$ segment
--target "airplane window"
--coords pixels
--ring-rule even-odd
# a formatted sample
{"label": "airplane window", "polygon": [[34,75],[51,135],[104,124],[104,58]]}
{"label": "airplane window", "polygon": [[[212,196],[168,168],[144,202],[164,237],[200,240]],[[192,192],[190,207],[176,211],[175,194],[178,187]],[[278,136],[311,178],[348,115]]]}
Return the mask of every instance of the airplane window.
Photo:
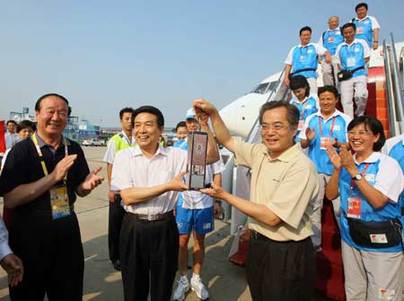
{"label": "airplane window", "polygon": [[264,94],[268,85],[268,83],[261,83],[263,84],[259,84],[256,88],[251,91],[251,93]]}

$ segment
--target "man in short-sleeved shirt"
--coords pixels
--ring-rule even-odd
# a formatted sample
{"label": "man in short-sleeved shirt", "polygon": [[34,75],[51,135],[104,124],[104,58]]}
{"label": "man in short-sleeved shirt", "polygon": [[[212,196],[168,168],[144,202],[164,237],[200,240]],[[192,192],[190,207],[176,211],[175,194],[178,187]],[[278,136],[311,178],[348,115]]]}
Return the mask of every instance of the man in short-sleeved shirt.
{"label": "man in short-sleeved shirt", "polygon": [[[130,147],[134,145],[134,140],[132,136],[133,124],[132,118],[133,108],[126,107],[121,109],[119,113],[120,120],[122,131],[111,137],[107,145],[107,149],[104,156],[103,161],[107,163],[107,172],[108,182],[110,186],[111,181],[112,167],[116,153],[122,150]],[[113,191],[110,189],[108,193],[109,205],[108,232],[108,237],[109,257],[115,269],[120,271],[119,250],[119,239],[122,220],[125,212],[121,205],[121,198],[118,191]]]}
{"label": "man in short-sleeved shirt", "polygon": [[284,82],[286,86],[289,86],[290,76],[303,75],[308,80],[310,87],[310,93],[317,95],[317,72],[316,72],[318,64],[319,56],[325,56],[326,62],[331,64],[331,57],[328,51],[321,45],[310,42],[312,31],[310,27],[306,26],[301,28],[299,33],[300,37],[300,44],[291,48],[285,61],[285,69]]}
{"label": "man in short-sleeved shirt", "polygon": [[339,16],[331,16],[328,21],[329,28],[323,32],[320,38],[319,44],[321,45],[329,51],[331,56],[332,56],[332,60],[331,65],[323,61],[321,65],[322,69],[323,81],[324,85],[337,85],[337,80],[335,72],[336,70],[336,59],[335,57],[336,49],[343,41],[343,37],[339,25]]}
{"label": "man in short-sleeved shirt", "polygon": [[352,23],[356,25],[357,30],[356,34],[356,38],[365,40],[370,48],[376,50],[379,45],[379,36],[380,26],[376,18],[372,16],[367,15],[368,9],[368,5],[365,3],[360,3],[355,7],[355,11],[357,15],[356,17],[352,19]]}
{"label": "man in short-sleeved shirt", "polygon": [[220,188],[216,187],[202,191],[227,202],[249,216],[248,226],[252,231],[247,262],[247,279],[253,300],[311,300],[314,283],[314,273],[315,267],[313,246],[310,237],[313,233],[310,218],[311,209],[310,205],[317,197],[319,186],[318,177],[314,166],[294,141],[298,126],[299,112],[296,107],[288,103],[275,101],[264,104],[260,111],[260,118],[262,143],[258,144],[246,143],[231,137],[216,108],[205,100],[199,99],[194,101],[194,107],[209,114],[217,140],[235,154],[236,163],[250,168],[252,176],[251,180],[250,201],[234,196]]}
{"label": "man in short-sleeved shirt", "polygon": [[0,178],[0,193],[4,198],[5,207],[14,208],[10,231],[10,245],[16,255],[22,259],[25,269],[22,282],[15,287],[10,288],[10,295],[12,300],[20,301],[31,300],[43,300],[46,294],[50,300],[82,301],[84,258],[78,221],[73,209],[77,196],[85,197],[104,180],[97,175],[100,169],[90,172],[82,150],[76,142],[63,138],[62,133],[67,123],[69,109],[67,99],[60,95],[52,93],[43,96],[38,99],[35,106],[37,124],[37,132],[31,137],[16,144],[10,151]]}
{"label": "man in short-sleeved shirt", "polygon": [[348,71],[352,73],[352,77],[344,80],[340,79],[341,89],[341,103],[343,107],[344,113],[352,118],[354,117],[354,111],[353,98],[356,105],[355,116],[361,116],[365,114],[368,96],[367,83],[367,69],[366,65],[370,57],[370,49],[364,40],[356,38],[355,34],[356,28],[353,23],[346,23],[341,29],[345,39],[343,43],[339,45],[336,51],[337,65],[339,70]]}

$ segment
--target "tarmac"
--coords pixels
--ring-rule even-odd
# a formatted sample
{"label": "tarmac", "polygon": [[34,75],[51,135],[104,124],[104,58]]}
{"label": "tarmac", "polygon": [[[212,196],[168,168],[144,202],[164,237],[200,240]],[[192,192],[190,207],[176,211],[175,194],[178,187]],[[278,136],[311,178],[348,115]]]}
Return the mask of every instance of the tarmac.
{"label": "tarmac", "polygon": [[[107,182],[106,180],[87,197],[78,199],[75,206],[75,210],[79,220],[85,258],[84,291],[82,300],[106,301],[117,300],[123,300],[123,290],[120,272],[114,270],[109,260],[108,253],[108,215]],[[206,237],[206,251],[205,262],[201,278],[208,287],[211,301],[252,301],[246,281],[244,268],[234,265],[227,260],[233,237],[229,235],[230,227],[229,223],[215,220],[215,230]],[[105,152],[105,147],[84,147],[85,154],[91,170],[102,165],[101,175],[106,176],[105,163],[101,160]],[[0,268],[0,301],[10,300],[8,292],[7,279],[5,272]],[[189,301],[199,300],[194,292],[190,292],[184,300]],[[316,296],[315,300],[324,300]],[[192,260],[192,254],[190,253],[189,259]]]}

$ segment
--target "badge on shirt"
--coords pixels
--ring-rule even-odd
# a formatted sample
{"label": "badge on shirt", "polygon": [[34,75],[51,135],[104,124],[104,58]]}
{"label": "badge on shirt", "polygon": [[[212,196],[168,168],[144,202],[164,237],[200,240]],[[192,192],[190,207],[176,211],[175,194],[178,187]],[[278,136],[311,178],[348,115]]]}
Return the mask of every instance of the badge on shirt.
{"label": "badge on shirt", "polygon": [[320,140],[320,149],[325,150],[326,150],[328,146],[332,144],[332,142],[330,138],[331,137],[321,137]]}
{"label": "badge on shirt", "polygon": [[355,57],[348,57],[347,60],[347,66],[350,67],[354,67],[356,65],[356,61]]}
{"label": "badge on shirt", "polygon": [[301,61],[299,62],[304,62],[305,60],[305,56],[301,55],[299,59]]}
{"label": "badge on shirt", "polygon": [[50,189],[50,197],[52,212],[52,216],[53,220],[54,220],[70,215],[70,209],[68,196],[67,191],[67,187],[64,185],[60,186],[56,186]]}
{"label": "badge on shirt", "polygon": [[363,27],[357,27],[356,34],[363,34],[364,30]]}
{"label": "badge on shirt", "polygon": [[329,43],[333,43],[334,41],[334,37],[330,36],[329,38],[328,36],[328,41]]}
{"label": "badge on shirt", "polygon": [[347,217],[351,218],[360,219],[361,215],[361,199],[358,197],[351,197],[349,198],[348,199],[348,208]]}

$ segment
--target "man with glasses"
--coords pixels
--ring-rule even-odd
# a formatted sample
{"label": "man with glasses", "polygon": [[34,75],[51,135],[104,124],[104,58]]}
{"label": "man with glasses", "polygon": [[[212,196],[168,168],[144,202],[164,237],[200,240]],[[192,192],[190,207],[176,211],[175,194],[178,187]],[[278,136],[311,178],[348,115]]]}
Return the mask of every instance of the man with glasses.
{"label": "man with glasses", "polygon": [[314,284],[315,265],[314,250],[310,237],[313,233],[310,218],[311,209],[310,204],[316,199],[319,189],[319,182],[317,173],[314,166],[294,141],[299,121],[299,110],[293,105],[280,101],[274,101],[266,103],[262,106],[259,115],[262,143],[254,144],[247,143],[230,136],[229,132],[215,107],[210,103],[202,99],[194,100],[194,107],[197,112],[202,111],[210,116],[214,132],[218,141],[235,154],[235,164],[251,168],[251,201],[233,195],[216,186],[201,190],[205,193],[227,202],[249,216],[248,226],[252,233],[248,252],[247,267],[247,279],[253,300],[311,300]]}
{"label": "man with glasses", "polygon": [[67,301],[82,301],[84,261],[83,251],[77,217],[74,211],[74,206],[77,196],[84,197],[104,180],[97,175],[101,168],[90,172],[82,150],[77,143],[62,136],[63,131],[67,123],[69,112],[68,100],[64,97],[54,93],[44,95],[38,99],[35,106],[37,125],[37,131],[29,138],[22,141],[14,146],[10,151],[0,178],[0,195],[4,197],[4,205],[8,208],[12,208],[13,212],[10,230],[10,246],[16,254],[24,262],[24,276],[22,282],[14,287],[10,287],[10,296],[13,301],[43,300],[46,293],[48,300]]}

